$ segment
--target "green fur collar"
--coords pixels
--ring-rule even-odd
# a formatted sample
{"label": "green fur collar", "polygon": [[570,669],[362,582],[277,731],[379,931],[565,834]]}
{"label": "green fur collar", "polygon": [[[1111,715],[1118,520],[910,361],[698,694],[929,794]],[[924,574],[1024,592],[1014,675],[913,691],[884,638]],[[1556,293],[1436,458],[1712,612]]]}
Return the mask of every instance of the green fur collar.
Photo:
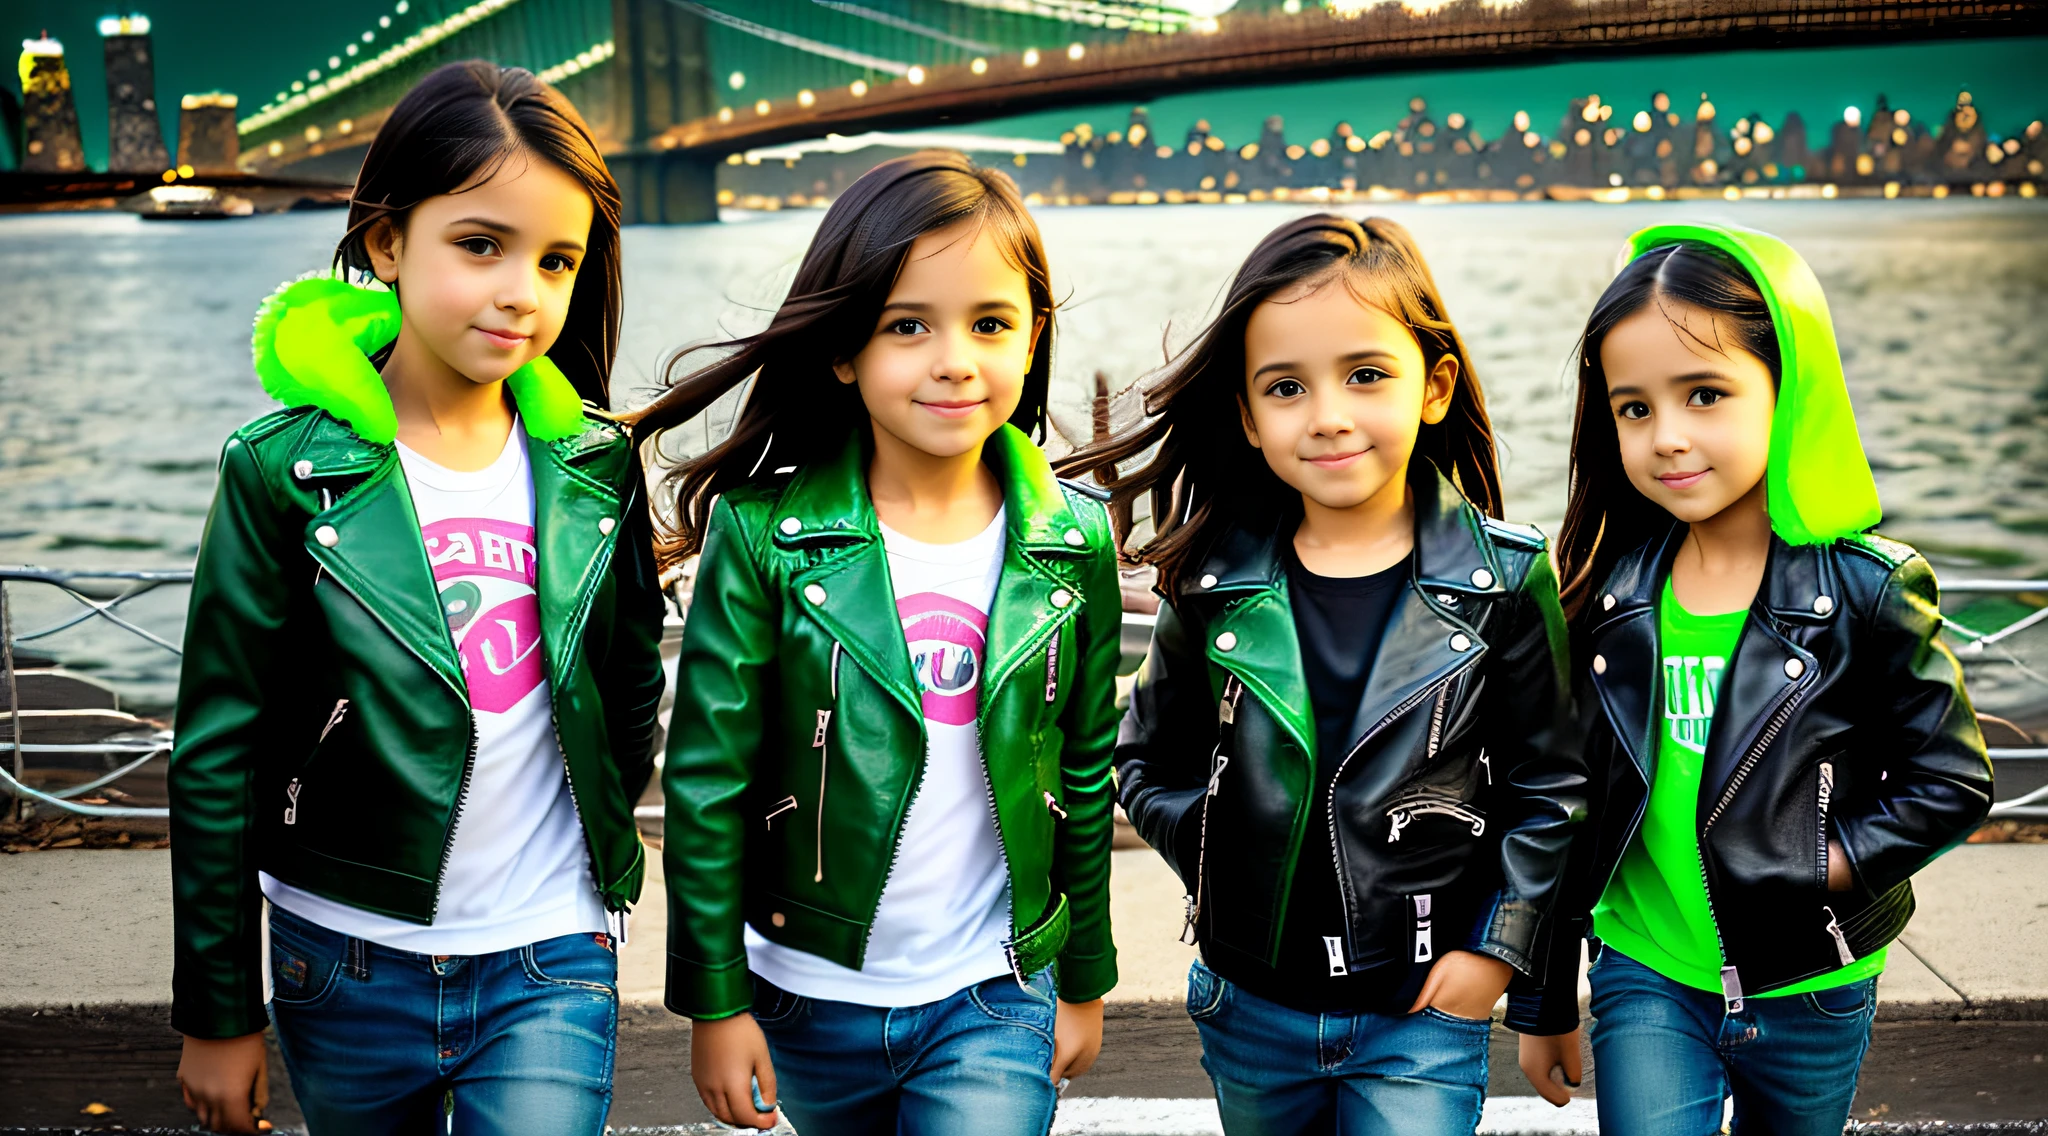
{"label": "green fur collar", "polygon": [[[266,392],[289,407],[311,406],[327,412],[369,443],[390,444],[396,439],[396,422],[390,394],[368,357],[395,339],[401,322],[397,298],[390,290],[359,287],[332,277],[315,275],[283,285],[263,301],[256,317],[252,342],[253,366]],[[552,361],[541,356],[505,379],[528,435],[542,442],[576,436],[584,429],[583,404],[572,385]]]}

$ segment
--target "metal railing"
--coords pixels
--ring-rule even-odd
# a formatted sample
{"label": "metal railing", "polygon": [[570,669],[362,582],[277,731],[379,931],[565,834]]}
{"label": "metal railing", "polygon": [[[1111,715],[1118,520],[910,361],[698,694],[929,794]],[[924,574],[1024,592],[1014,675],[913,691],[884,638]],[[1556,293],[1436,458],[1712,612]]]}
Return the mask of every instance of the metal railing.
{"label": "metal railing", "polygon": [[[24,566],[0,566],[0,680],[4,680],[10,761],[0,772],[0,789],[13,795],[21,805],[40,804],[85,817],[168,817],[168,808],[85,803],[77,798],[109,786],[172,749],[172,732],[160,729],[147,738],[113,737],[87,742],[35,743],[25,740],[29,711],[22,710],[15,654],[16,645],[43,639],[99,618],[159,648],[181,656],[182,648],[126,618],[116,610],[126,603],[166,585],[190,585],[192,570],[63,570]],[[99,755],[124,761],[116,768],[83,783],[47,792],[25,784],[24,757],[35,754],[64,755]],[[8,585],[26,583],[52,587],[76,601],[85,609],[23,634],[14,633]]]}
{"label": "metal railing", "polygon": [[[89,743],[37,744],[23,741],[14,655],[14,645],[46,638],[98,617],[174,655],[182,655],[181,647],[130,621],[115,610],[123,604],[166,585],[190,585],[192,570],[76,571],[0,565],[0,677],[4,677],[12,771],[0,767],[0,791],[75,814],[102,817],[166,817],[169,809],[87,804],[75,799],[112,784],[172,749],[172,734],[166,729],[147,739],[115,738]],[[2044,697],[2048,697],[2048,681],[2002,645],[2013,636],[2048,621],[2048,606],[1994,631],[1982,632],[1947,619],[1944,627],[1963,642],[1955,649],[1962,660],[2006,662],[2041,684]],[[120,767],[80,784],[53,791],[39,790],[24,784],[24,755],[94,754],[127,759]],[[28,582],[57,588],[86,609],[28,633],[13,635],[7,584]],[[1965,579],[1943,582],[1946,594],[2010,594],[2048,591],[2048,580]],[[1989,815],[2001,819],[2048,819],[2048,784],[2011,799],[1995,802]],[[2048,744],[1990,748],[1992,764],[2048,761]],[[1148,639],[1156,616],[1128,611],[1123,614],[1125,637],[1133,642]]]}

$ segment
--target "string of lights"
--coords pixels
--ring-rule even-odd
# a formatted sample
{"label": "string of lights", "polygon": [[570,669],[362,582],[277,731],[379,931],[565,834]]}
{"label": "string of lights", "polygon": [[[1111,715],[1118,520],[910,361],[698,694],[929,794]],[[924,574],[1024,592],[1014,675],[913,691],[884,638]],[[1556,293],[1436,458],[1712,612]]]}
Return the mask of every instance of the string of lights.
{"label": "string of lights", "polygon": [[[341,54],[328,57],[328,75],[323,80],[320,69],[309,69],[306,80],[294,80],[291,92],[280,92],[277,98],[237,124],[237,132],[246,136],[304,111],[353,86],[398,65],[427,48],[506,9],[519,0],[481,0],[435,23],[428,24],[369,58],[343,68],[344,57],[353,58],[360,55],[365,45],[374,44],[378,30],[363,31],[358,42],[349,43]],[[393,12],[403,17],[410,9],[410,0],[398,0]],[[391,27],[390,15],[379,17],[379,31]]]}

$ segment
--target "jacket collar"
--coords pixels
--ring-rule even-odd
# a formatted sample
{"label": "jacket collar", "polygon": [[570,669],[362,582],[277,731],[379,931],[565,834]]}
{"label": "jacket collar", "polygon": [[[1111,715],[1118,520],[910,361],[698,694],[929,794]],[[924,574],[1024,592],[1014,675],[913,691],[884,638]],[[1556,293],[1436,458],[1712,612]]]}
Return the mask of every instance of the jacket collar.
{"label": "jacket collar", "polygon": [[[1790,545],[1772,533],[1764,578],[1750,610],[1793,625],[1816,626],[1829,622],[1842,604],[1831,544]],[[1647,609],[1653,611],[1687,533],[1685,525],[1676,524],[1618,563],[1595,602],[1600,607],[1592,628],[1598,635],[1607,624]]]}
{"label": "jacket collar", "polygon": [[[377,446],[395,441],[396,421],[390,395],[370,357],[397,338],[401,318],[396,295],[388,290],[359,287],[333,277],[317,275],[284,284],[260,305],[252,337],[252,363],[266,392],[289,407],[315,406],[346,426],[358,437]],[[574,388],[551,360],[543,356],[523,366],[505,381],[529,436],[544,442],[573,437],[585,429],[582,403]]]}
{"label": "jacket collar", "polygon": [[[1389,616],[1371,675],[1348,733],[1353,747],[1378,723],[1459,668],[1483,656],[1487,648],[1474,627],[1476,602],[1505,594],[1499,564],[1477,509],[1440,473],[1431,469],[1428,476],[1414,477],[1416,544],[1410,560],[1411,582]],[[1234,526],[1218,542],[1194,579],[1183,582],[1183,598],[1214,595],[1228,604],[1208,622],[1207,658],[1248,685],[1308,756],[1317,754],[1314,719],[1286,588],[1283,541],[1293,528],[1283,520],[1254,528]]]}

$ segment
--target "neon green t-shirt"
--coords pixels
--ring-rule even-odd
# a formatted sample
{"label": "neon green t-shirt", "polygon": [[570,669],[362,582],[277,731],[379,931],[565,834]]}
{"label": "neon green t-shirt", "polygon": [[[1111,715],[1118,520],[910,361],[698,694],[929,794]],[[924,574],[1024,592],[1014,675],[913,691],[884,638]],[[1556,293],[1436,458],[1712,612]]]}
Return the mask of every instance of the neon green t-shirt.
{"label": "neon green t-shirt", "polygon": [[[1593,912],[1595,933],[1606,943],[1667,978],[1694,988],[1719,994],[1722,958],[1711,916],[1697,840],[1698,801],[1706,747],[1721,677],[1738,641],[1748,613],[1741,611],[1705,617],[1687,612],[1676,599],[1667,576],[1659,604],[1663,703],[1652,784],[1642,823]],[[1845,967],[1760,996],[1773,997],[1827,989],[1882,973],[1888,951],[1880,950]]]}

